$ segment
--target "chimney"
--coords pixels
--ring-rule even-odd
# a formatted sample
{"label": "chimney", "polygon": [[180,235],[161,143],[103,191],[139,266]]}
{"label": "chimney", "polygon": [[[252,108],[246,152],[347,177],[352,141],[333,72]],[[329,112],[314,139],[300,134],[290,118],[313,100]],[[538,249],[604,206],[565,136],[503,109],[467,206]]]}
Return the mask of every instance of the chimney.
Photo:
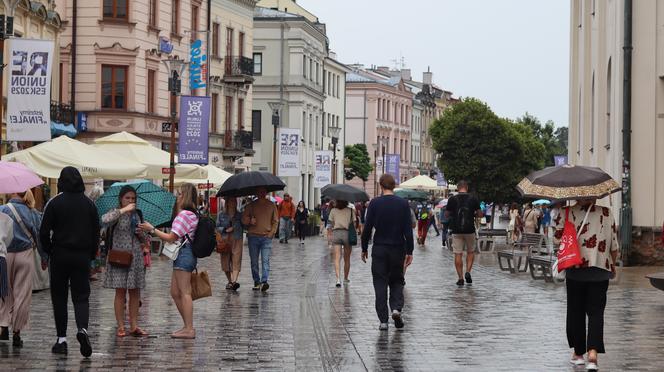
{"label": "chimney", "polygon": [[423,84],[428,85],[432,85],[433,75],[433,74],[428,67],[427,72],[426,72],[423,73]]}
{"label": "chimney", "polygon": [[389,74],[390,70],[389,71],[389,67],[385,66],[377,66],[376,69],[379,73],[380,72],[384,73]]}
{"label": "chimney", "polygon": [[408,81],[412,80],[411,71],[411,69],[402,69],[401,72],[401,76],[403,80]]}

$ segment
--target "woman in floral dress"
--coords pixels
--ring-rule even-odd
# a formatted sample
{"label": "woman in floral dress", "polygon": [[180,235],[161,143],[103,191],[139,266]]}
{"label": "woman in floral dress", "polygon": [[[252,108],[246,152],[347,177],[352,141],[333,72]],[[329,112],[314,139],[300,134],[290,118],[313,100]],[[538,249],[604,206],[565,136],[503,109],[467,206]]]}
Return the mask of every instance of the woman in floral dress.
{"label": "woman in floral dress", "polygon": [[138,337],[148,335],[137,325],[140,296],[140,290],[145,287],[145,271],[143,253],[143,246],[148,238],[146,233],[138,229],[138,224],[142,222],[142,215],[136,208],[136,192],[132,187],[127,185],[122,188],[119,195],[119,207],[111,210],[102,216],[102,223],[109,228],[107,233],[111,236],[109,250],[116,250],[131,251],[133,258],[129,268],[106,265],[107,270],[104,280],[104,288],[115,288],[114,308],[117,325],[117,337],[123,337],[127,335],[124,322],[125,318],[126,293],[129,292],[129,309],[130,335]]}

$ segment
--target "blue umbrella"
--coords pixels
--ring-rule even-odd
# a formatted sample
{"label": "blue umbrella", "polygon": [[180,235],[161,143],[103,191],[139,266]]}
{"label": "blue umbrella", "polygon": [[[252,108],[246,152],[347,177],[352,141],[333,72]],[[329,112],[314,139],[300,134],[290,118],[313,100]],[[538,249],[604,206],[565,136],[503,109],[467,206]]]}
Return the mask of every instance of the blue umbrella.
{"label": "blue umbrella", "polygon": [[100,216],[106,213],[110,210],[118,207],[118,199],[121,188],[126,185],[132,186],[137,191],[137,209],[141,210],[145,220],[155,226],[159,226],[167,223],[171,220],[174,206],[176,201],[175,196],[158,186],[146,180],[132,182],[121,182],[115,183],[95,202]]}
{"label": "blue umbrella", "polygon": [[536,205],[548,205],[552,203],[548,200],[544,199],[540,199],[535,201],[531,204]]}

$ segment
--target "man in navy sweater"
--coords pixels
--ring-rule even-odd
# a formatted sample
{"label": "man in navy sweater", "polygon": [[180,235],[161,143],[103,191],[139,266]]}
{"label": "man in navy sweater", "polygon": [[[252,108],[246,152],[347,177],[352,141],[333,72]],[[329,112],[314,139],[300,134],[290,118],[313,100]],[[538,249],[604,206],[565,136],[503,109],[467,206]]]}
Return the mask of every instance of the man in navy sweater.
{"label": "man in navy sweater", "polygon": [[376,299],[375,305],[377,314],[380,321],[379,330],[387,330],[389,314],[388,303],[388,285],[390,290],[389,297],[389,305],[396,328],[402,328],[404,324],[401,314],[404,303],[403,291],[404,275],[404,268],[410,265],[413,259],[412,253],[414,248],[410,209],[406,200],[394,195],[395,181],[393,176],[389,174],[383,174],[380,179],[382,195],[372,200],[368,207],[364,229],[361,236],[363,263],[368,259],[368,243],[374,229],[371,266]]}

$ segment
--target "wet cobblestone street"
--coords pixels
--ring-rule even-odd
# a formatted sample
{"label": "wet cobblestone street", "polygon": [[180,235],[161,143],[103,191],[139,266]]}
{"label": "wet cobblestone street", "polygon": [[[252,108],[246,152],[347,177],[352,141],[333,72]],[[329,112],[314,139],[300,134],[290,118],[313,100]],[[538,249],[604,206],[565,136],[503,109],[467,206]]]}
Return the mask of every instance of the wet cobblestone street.
{"label": "wet cobblestone street", "polygon": [[[571,353],[565,337],[565,286],[531,280],[529,273],[511,274],[499,270],[493,253],[482,253],[473,271],[473,285],[457,288],[452,253],[441,247],[439,238],[432,236],[425,247],[416,247],[413,264],[406,274],[404,329],[396,330],[391,322],[388,332],[379,332],[369,263],[361,263],[359,247],[353,250],[350,283],[335,289],[335,277],[329,249],[321,238],[310,238],[303,247],[294,240],[288,245],[273,243],[270,290],[266,293],[252,291],[248,252],[245,245],[239,292],[224,290],[225,279],[218,263],[218,255],[199,261],[199,270],[207,270],[213,280],[213,296],[194,302],[196,340],[174,340],[168,336],[182,324],[169,292],[171,261],[153,257],[153,266],[148,272],[139,323],[151,336],[147,338],[116,338],[113,310],[113,291],[101,287],[101,280],[92,284],[90,332],[94,353],[87,361],[78,352],[71,304],[68,339],[70,355],[62,357],[51,354],[50,349],[56,338],[48,290],[34,294],[31,315],[31,328],[23,332],[25,347],[16,349],[6,342],[0,343],[0,370],[65,370],[157,370],[366,371],[576,371],[567,360]],[[602,371],[662,370],[664,356],[664,293],[650,286],[643,275],[662,268],[627,268],[622,273],[620,282],[610,286],[605,321],[605,341],[608,353],[600,356],[599,365]]]}

